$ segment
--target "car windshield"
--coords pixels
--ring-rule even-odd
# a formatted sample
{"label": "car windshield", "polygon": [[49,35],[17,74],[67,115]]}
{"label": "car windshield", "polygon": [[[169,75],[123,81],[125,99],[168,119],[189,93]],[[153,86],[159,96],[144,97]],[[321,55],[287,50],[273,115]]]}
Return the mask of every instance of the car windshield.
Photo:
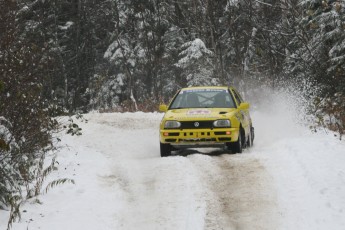
{"label": "car windshield", "polygon": [[188,90],[181,90],[179,94],[176,96],[169,109],[197,108],[236,108],[235,104],[228,90],[222,89],[192,89]]}

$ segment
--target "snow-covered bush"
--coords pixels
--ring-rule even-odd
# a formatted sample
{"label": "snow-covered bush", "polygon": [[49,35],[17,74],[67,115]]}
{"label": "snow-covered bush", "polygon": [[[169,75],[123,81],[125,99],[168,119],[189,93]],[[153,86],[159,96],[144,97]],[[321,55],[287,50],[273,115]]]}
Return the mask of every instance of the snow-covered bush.
{"label": "snow-covered bush", "polygon": [[37,196],[41,191],[42,182],[53,168],[54,163],[46,170],[44,167],[45,159],[48,152],[55,149],[51,134],[57,129],[58,125],[57,121],[51,117],[51,107],[49,102],[43,98],[43,92],[44,80],[46,76],[43,70],[48,69],[48,65],[45,61],[47,57],[39,47],[40,45],[37,39],[31,40],[28,25],[24,23],[19,26],[19,14],[15,14],[18,7],[17,2],[10,1],[6,1],[0,9],[0,27],[5,29],[1,32],[0,47],[0,68],[1,72],[0,77],[0,208],[10,211],[9,226],[20,214],[20,205],[23,200]]}
{"label": "snow-covered bush", "polygon": [[2,116],[0,118],[0,208],[3,209],[7,207],[7,205],[11,203],[12,196],[20,191],[19,182],[14,179],[20,177],[19,170],[16,168],[16,164],[11,163],[13,161],[12,157],[18,149],[18,146],[10,130],[12,125],[9,121]]}
{"label": "snow-covered bush", "polygon": [[124,83],[123,82],[125,77],[123,74],[119,74],[116,76],[112,75],[107,77],[96,74],[95,75],[89,88],[91,97],[90,98],[90,105],[91,109],[96,110],[104,110],[113,109],[119,106],[120,102],[120,98],[124,91],[123,87]]}
{"label": "snow-covered bush", "polygon": [[331,97],[319,98],[315,98],[314,103],[315,112],[314,110],[315,119],[315,123],[316,127],[325,127],[336,132],[339,136],[340,141],[345,133],[345,95],[339,92]]}

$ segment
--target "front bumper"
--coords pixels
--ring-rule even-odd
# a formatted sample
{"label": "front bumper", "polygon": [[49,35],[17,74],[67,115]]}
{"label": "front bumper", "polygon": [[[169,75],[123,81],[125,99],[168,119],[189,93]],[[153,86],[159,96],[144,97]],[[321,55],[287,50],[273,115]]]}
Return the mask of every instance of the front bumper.
{"label": "front bumper", "polygon": [[179,146],[184,147],[203,147],[222,146],[226,143],[230,142],[234,142],[238,140],[239,128],[216,128],[212,129],[191,129],[175,130],[171,129],[167,130],[164,129],[160,130],[160,143],[168,143],[174,146],[179,147]]}

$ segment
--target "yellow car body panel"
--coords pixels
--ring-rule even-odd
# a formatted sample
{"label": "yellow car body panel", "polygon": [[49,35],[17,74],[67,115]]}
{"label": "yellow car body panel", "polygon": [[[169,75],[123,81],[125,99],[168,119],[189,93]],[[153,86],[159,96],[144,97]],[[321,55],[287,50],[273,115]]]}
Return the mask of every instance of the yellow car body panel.
{"label": "yellow car body panel", "polygon": [[[172,146],[177,148],[192,147],[216,147],[230,145],[239,141],[239,134],[241,133],[242,140],[240,140],[242,144],[252,142],[252,123],[249,112],[249,104],[244,102],[236,90],[232,87],[191,87],[181,89],[174,97],[168,106],[162,105],[159,108],[165,112],[165,114],[160,124],[160,139],[161,147]],[[192,94],[198,95],[194,106],[189,106],[187,102],[191,102]],[[220,121],[217,126],[223,122],[225,126],[215,127],[215,121]],[[170,127],[167,122],[174,125],[177,127]],[[216,104],[222,101],[223,104],[220,106]]]}

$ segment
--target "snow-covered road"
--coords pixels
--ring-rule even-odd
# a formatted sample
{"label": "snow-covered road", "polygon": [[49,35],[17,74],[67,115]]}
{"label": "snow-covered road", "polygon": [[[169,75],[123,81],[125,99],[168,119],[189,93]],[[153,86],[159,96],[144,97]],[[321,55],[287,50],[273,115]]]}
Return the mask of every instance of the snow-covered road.
{"label": "snow-covered road", "polygon": [[[295,118],[289,110],[275,108],[275,111],[254,112],[253,117],[256,133],[255,146],[241,154],[232,154],[216,149],[207,149],[178,152],[179,156],[159,158],[158,127],[162,114],[156,113],[128,113],[102,114],[96,113],[85,115],[89,122],[80,124],[83,128],[83,135],[79,137],[63,136],[63,143],[69,146],[61,151],[58,156],[60,170],[51,174],[52,178],[68,177],[76,181],[76,185],[69,184],[58,187],[39,197],[42,205],[31,201],[24,205],[22,221],[13,225],[13,229],[65,229],[101,230],[114,229],[132,230],[172,229],[190,230],[205,229],[263,229],[267,230],[284,229],[345,229],[345,143],[324,132],[313,135],[308,129],[295,124]],[[4,221],[6,214],[3,210],[0,214],[0,229],[5,229]]]}
{"label": "snow-covered road", "polygon": [[79,146],[92,140],[87,146],[93,148],[109,158],[109,164],[112,169],[110,174],[104,177],[110,187],[116,185],[117,191],[123,194],[123,209],[119,209],[115,214],[117,221],[116,229],[277,229],[277,208],[275,191],[272,186],[272,178],[259,158],[247,151],[243,154],[233,155],[218,149],[212,149],[188,150],[177,152],[179,156],[164,158],[159,158],[158,131],[158,125],[162,114],[150,114],[139,113],[135,114],[99,114],[89,115],[89,121],[94,130],[85,129],[83,137],[78,138]]}

